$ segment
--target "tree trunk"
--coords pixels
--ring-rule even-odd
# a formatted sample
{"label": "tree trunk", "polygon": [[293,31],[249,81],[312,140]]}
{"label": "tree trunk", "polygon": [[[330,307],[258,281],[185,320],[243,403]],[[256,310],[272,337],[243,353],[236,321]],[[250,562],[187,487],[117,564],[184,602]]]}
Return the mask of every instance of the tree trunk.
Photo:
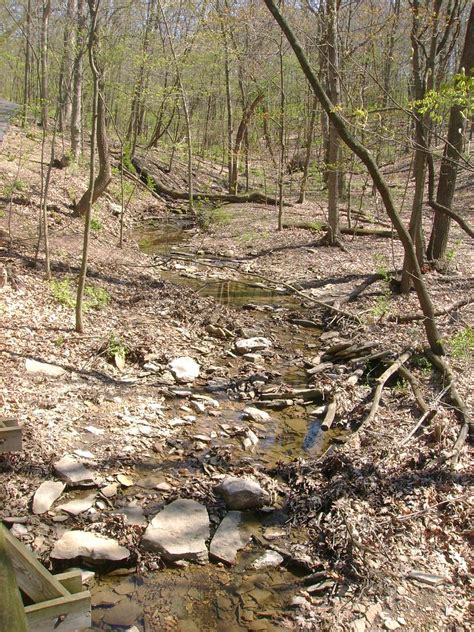
{"label": "tree trunk", "polygon": [[83,0],[77,0],[75,32],[75,46],[73,66],[72,89],[71,126],[71,148],[72,160],[76,162],[81,154],[82,142],[82,91],[83,53],[84,37],[83,35],[85,26],[84,7]]}
{"label": "tree trunk", "polygon": [[264,0],[267,7],[285,34],[296,55],[301,67],[315,94],[344,142],[360,159],[368,170],[381,197],[388,215],[399,237],[405,251],[414,270],[414,284],[422,311],[425,316],[424,325],[430,347],[436,355],[444,353],[440,335],[436,325],[433,306],[428,292],[423,280],[411,237],[403,224],[394,204],[389,187],[372,156],[365,146],[360,143],[349,131],[343,119],[335,109],[317,77],[312,70],[301,46],[294,33],[277,8],[273,0]]}
{"label": "tree trunk", "polygon": [[31,41],[30,43],[31,31],[31,0],[28,0],[26,11],[25,43],[25,56],[24,79],[24,99],[23,122],[23,127],[26,125],[29,105],[30,101],[30,62],[31,56],[30,51]]}
{"label": "tree trunk", "polygon": [[[93,202],[95,191],[95,158],[96,136],[99,143],[100,100],[101,102],[100,89],[101,77],[94,54],[94,50],[97,44],[97,23],[100,0],[88,0],[91,22],[88,47],[89,55],[89,60],[93,77],[92,131],[91,134],[91,148],[89,181],[88,196],[84,209],[85,219],[82,258],[78,286],[75,311],[76,321],[76,332],[83,333],[84,329],[82,316],[83,314],[83,299],[87,274],[91,216]],[[104,113],[104,124],[105,122],[105,109],[102,105]]]}
{"label": "tree trunk", "polygon": [[[439,175],[436,202],[451,210],[455,190],[458,170],[459,158],[463,148],[463,136],[465,121],[461,106],[453,105],[450,110],[448,133]],[[445,258],[449,235],[451,219],[444,214],[435,211],[435,217],[427,251],[427,257],[429,261],[442,262]],[[465,40],[461,58],[459,72],[464,72],[468,78],[473,76],[472,70],[474,66],[474,4],[471,9],[466,30]]]}
{"label": "tree trunk", "polygon": [[[328,169],[328,229],[325,239],[328,245],[335,245],[340,242],[340,228],[338,204],[339,200],[339,149],[340,141],[338,132],[331,118],[329,124]],[[328,78],[329,96],[333,104],[337,108],[340,102],[340,91],[337,32],[338,20],[338,0],[327,0],[327,31],[326,36],[328,56]]]}
{"label": "tree trunk", "polygon": [[73,60],[75,45],[75,29],[71,27],[74,17],[74,8],[75,0],[67,0],[67,4],[63,40],[63,55],[61,63],[59,82],[59,97],[60,101],[59,120],[59,131],[62,132],[70,120],[72,105],[71,93],[73,70]]}
{"label": "tree trunk", "polygon": [[[82,217],[89,213],[93,204],[106,191],[111,179],[111,166],[106,124],[106,108],[104,100],[104,90],[105,86],[101,71],[97,70],[99,72],[98,87],[96,125],[96,133],[97,149],[99,160],[99,172],[93,184],[89,183],[89,187],[83,195],[76,206],[74,215]],[[101,0],[97,0],[97,7],[100,1]]]}
{"label": "tree trunk", "polygon": [[297,201],[299,203],[304,203],[311,159],[311,155],[316,118],[317,104],[317,98],[313,96],[313,100],[311,114],[306,143],[306,151],[302,179],[301,181],[299,197]]}
{"label": "tree trunk", "polygon": [[51,10],[51,0],[44,0],[43,4],[41,25],[40,44],[40,86],[41,108],[41,122],[43,129],[47,130],[48,126],[48,43],[49,21]]}
{"label": "tree trunk", "polygon": [[263,93],[259,93],[247,108],[244,109],[242,117],[236,136],[233,152],[233,160],[230,193],[237,193],[240,154],[244,136],[251,118],[257,106],[263,98]]}

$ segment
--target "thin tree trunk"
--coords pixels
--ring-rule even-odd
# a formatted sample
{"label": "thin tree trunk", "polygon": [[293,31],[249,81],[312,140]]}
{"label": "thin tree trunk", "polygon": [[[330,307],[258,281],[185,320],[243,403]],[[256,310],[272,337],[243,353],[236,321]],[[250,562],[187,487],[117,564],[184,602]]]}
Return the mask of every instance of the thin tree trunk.
{"label": "thin tree trunk", "polygon": [[[461,106],[453,105],[450,110],[447,138],[439,175],[436,202],[444,207],[451,208],[455,190],[458,171],[459,157],[463,148],[463,136],[465,121]],[[451,221],[449,217],[436,211],[427,252],[428,261],[442,262],[445,258]],[[472,4],[467,26],[463,50],[461,57],[459,72],[464,72],[468,78],[473,76],[472,70],[474,66],[474,6]]]}
{"label": "thin tree trunk", "polygon": [[194,215],[193,190],[193,160],[192,137],[190,117],[189,107],[186,93],[184,87],[178,62],[172,38],[163,8],[161,2],[158,3],[169,42],[171,52],[175,66],[182,103],[183,111],[185,122],[185,127],[187,143],[188,161],[188,186],[189,194],[188,209],[191,215]]}
{"label": "thin tree trunk", "polygon": [[[339,149],[340,141],[338,132],[331,118],[329,124],[328,173],[328,228],[325,239],[328,245],[335,245],[340,242],[339,201]],[[330,99],[336,108],[340,102],[340,90],[337,35],[338,19],[338,0],[327,0],[327,39],[328,61],[328,82]]]}
{"label": "thin tree trunk", "polygon": [[314,95],[313,99],[307,138],[305,160],[304,164],[299,196],[297,203],[304,203],[306,194],[306,190],[309,173],[309,169],[311,161],[311,156],[313,141],[316,118],[317,105],[318,101]]}
{"label": "thin tree trunk", "polygon": [[51,11],[51,0],[44,0],[42,10],[41,30],[40,39],[40,86],[41,108],[41,123],[44,130],[47,130],[48,124],[48,45],[49,19]]}
{"label": "thin tree trunk", "polygon": [[23,123],[23,127],[26,125],[30,100],[30,61],[31,57],[30,48],[31,44],[30,40],[31,34],[31,0],[28,0],[26,12],[25,42],[25,56],[24,79],[24,98]]}
{"label": "thin tree trunk", "polygon": [[[283,40],[283,32],[280,33],[279,52],[279,75],[280,82],[279,135],[280,154],[279,157],[278,182],[278,231],[282,231],[283,227],[283,194],[284,180],[285,158],[285,96],[284,73]],[[280,0],[280,7],[284,9],[284,1]]]}
{"label": "thin tree trunk", "polygon": [[76,162],[79,158],[82,148],[82,98],[83,46],[84,46],[83,35],[85,24],[83,0],[77,0],[75,31],[75,45],[73,66],[72,89],[71,126],[71,148],[72,160]]}
{"label": "thin tree trunk", "polygon": [[88,0],[91,19],[91,23],[88,48],[89,52],[89,60],[93,76],[93,94],[92,117],[91,148],[90,168],[89,177],[88,202],[85,206],[85,220],[81,266],[79,276],[75,313],[76,321],[76,331],[80,333],[84,332],[83,319],[83,299],[87,274],[91,215],[94,196],[95,178],[95,162],[96,134],[98,128],[100,94],[100,75],[94,55],[94,49],[96,45],[97,33],[97,23],[100,0]]}
{"label": "thin tree trunk", "polygon": [[312,70],[301,46],[294,33],[272,0],[264,0],[267,7],[283,31],[293,49],[303,71],[319,101],[344,142],[359,158],[363,162],[372,178],[381,197],[388,215],[397,233],[405,251],[414,270],[414,284],[422,311],[425,316],[424,325],[430,347],[434,353],[439,355],[444,353],[440,335],[436,325],[433,306],[419,267],[413,243],[395,207],[389,187],[370,152],[349,131],[343,119],[336,110],[317,77]]}
{"label": "thin tree trunk", "polygon": [[257,106],[263,98],[263,93],[259,93],[247,108],[244,109],[241,121],[238,128],[233,149],[233,160],[230,193],[237,193],[238,183],[238,178],[240,155],[242,145],[247,128],[251,118]]}
{"label": "thin tree trunk", "polygon": [[71,93],[73,69],[73,58],[75,46],[75,29],[71,26],[73,21],[75,0],[67,0],[67,4],[63,40],[63,56],[61,62],[59,85],[60,110],[59,115],[59,131],[62,132],[70,120],[71,114]]}

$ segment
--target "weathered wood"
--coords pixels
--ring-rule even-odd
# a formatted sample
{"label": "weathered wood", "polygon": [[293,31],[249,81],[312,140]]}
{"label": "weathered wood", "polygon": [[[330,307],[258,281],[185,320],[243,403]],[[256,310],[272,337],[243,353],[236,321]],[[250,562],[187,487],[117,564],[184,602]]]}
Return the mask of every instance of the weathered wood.
{"label": "weathered wood", "polygon": [[326,431],[330,429],[335,419],[336,411],[336,399],[334,398],[329,402],[326,413],[325,418],[321,425],[321,430]]}
{"label": "weathered wood", "polygon": [[22,430],[17,424],[17,420],[13,418],[0,418],[0,452],[6,452],[21,451],[22,447]]}
{"label": "weathered wood", "polygon": [[6,531],[2,524],[0,531],[0,630],[7,632],[27,632],[27,625],[21,596],[18,588],[12,563],[6,551],[4,531]]}
{"label": "weathered wood", "polygon": [[19,541],[2,525],[0,528],[3,532],[5,540],[5,550],[11,561],[15,572],[18,583],[22,591],[28,595],[35,603],[42,602],[52,599],[67,597],[69,594],[65,587],[52,575],[44,568],[29,549]]}
{"label": "weathered wood", "polygon": [[89,591],[84,591],[74,594],[68,594],[65,596],[24,607],[29,627],[36,632],[49,632],[53,631],[72,632],[85,627],[89,627],[91,623],[90,608],[91,610],[91,596]]}
{"label": "weathered wood", "polygon": [[78,593],[82,591],[82,575],[80,570],[72,570],[57,574],[53,575],[64,587],[68,592],[73,594]]}

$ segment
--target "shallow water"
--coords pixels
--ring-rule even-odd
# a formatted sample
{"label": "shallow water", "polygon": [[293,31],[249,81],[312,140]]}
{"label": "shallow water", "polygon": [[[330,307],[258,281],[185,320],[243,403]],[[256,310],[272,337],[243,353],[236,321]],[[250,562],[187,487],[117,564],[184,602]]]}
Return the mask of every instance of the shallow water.
{"label": "shallow water", "polygon": [[[204,566],[190,565],[183,568],[167,568],[143,577],[134,575],[124,578],[102,580],[93,590],[94,596],[107,595],[112,604],[96,604],[93,610],[93,629],[122,630],[135,625],[140,629],[155,632],[237,632],[249,630],[284,630],[272,622],[272,615],[284,613],[297,589],[298,576],[284,566],[253,571],[250,564],[266,550],[260,543],[265,515],[254,516],[256,538],[239,555],[236,565],[231,568],[211,563]],[[243,402],[231,401],[224,390],[210,394],[220,400],[222,414],[217,418],[199,415],[182,447],[192,451],[193,435],[216,433],[213,445],[230,445],[235,462],[257,462],[270,467],[279,462],[291,460],[301,456],[316,456],[324,452],[341,433],[336,430],[325,432],[321,430],[321,419],[312,412],[319,402],[293,406],[280,411],[270,410],[271,420],[264,423],[255,423],[242,419]],[[163,270],[162,278],[177,285],[187,287],[230,307],[241,308],[249,304],[265,308],[253,312],[260,324],[277,310],[301,308],[299,301],[246,276],[236,280],[208,278],[209,269],[199,264],[199,256],[181,261],[182,270]],[[165,219],[154,227],[148,227],[138,236],[142,250],[150,254],[167,255],[177,248],[185,253],[186,240],[192,227],[190,218]],[[171,458],[164,463],[151,460],[137,467],[137,474],[144,476],[175,473],[178,468],[194,469],[194,459],[184,462],[181,457]],[[282,375],[280,381],[290,387],[306,387],[307,379],[304,369],[278,357],[271,367]],[[280,337],[286,336],[295,351],[305,349],[309,343],[314,350],[317,346],[320,332],[316,329],[287,330],[283,328],[277,332]],[[233,427],[251,427],[259,438],[259,443],[251,450],[244,450],[238,437],[221,432],[220,423]]]}

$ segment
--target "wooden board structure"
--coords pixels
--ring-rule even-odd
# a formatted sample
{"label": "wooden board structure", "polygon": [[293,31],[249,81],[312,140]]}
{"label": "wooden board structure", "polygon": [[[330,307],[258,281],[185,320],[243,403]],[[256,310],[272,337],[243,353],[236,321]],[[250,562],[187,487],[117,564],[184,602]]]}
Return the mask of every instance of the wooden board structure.
{"label": "wooden board structure", "polygon": [[[60,632],[72,632],[91,626],[91,597],[89,592],[82,589],[81,572],[75,570],[56,575],[49,573],[34,556],[32,552],[12,535],[4,526],[0,525],[4,549],[13,567],[19,588],[35,603],[24,607],[28,626],[30,630],[37,632],[50,632],[54,630]],[[0,607],[2,602],[2,597],[0,593]]]}
{"label": "wooden board structure", "polygon": [[17,420],[13,418],[0,418],[0,453],[5,452],[21,451],[22,447],[22,429],[17,425]]}

